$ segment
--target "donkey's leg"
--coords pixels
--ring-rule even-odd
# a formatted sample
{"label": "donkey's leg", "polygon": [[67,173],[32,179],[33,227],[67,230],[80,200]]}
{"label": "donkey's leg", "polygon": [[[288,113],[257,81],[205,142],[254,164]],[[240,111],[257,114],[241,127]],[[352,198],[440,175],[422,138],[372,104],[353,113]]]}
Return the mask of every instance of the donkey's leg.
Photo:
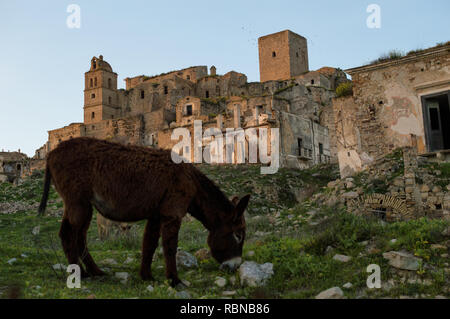
{"label": "donkey's leg", "polygon": [[78,244],[80,258],[86,267],[86,271],[91,275],[96,276],[100,276],[105,274],[96,264],[89,252],[87,246],[87,233],[92,217],[92,207],[90,204],[86,204],[87,219],[85,221],[83,225],[80,229],[80,232],[78,236],[79,243]]}
{"label": "donkey's leg", "polygon": [[62,221],[59,236],[61,239],[63,250],[67,258],[69,264],[75,264],[79,265],[81,272],[82,277],[85,277],[87,274],[79,262],[79,253],[77,235],[78,235],[78,231],[76,227],[70,223],[69,219],[66,213]]}
{"label": "donkey's leg", "polygon": [[176,262],[176,258],[178,239],[178,235],[181,223],[181,219],[175,217],[164,221],[163,220],[161,229],[164,254],[166,266],[166,276],[171,282],[171,286],[174,287],[182,281],[178,277]]}
{"label": "donkey's leg", "polygon": [[158,218],[153,218],[155,219],[148,220],[146,224],[142,248],[142,259],[141,264],[140,275],[143,280],[152,280],[151,267],[153,256],[156,249],[158,245],[158,241],[160,236],[160,222]]}

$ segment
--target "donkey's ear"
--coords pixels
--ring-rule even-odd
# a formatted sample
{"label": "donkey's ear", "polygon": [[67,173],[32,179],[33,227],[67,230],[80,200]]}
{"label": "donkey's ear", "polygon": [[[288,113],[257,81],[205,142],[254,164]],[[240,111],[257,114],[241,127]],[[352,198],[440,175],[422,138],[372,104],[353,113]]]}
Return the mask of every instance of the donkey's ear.
{"label": "donkey's ear", "polygon": [[235,218],[237,218],[241,217],[245,210],[248,204],[250,198],[250,194],[244,196],[239,202],[236,206],[235,211]]}
{"label": "donkey's ear", "polygon": [[239,201],[239,197],[237,196],[233,196],[230,200],[234,206],[238,206],[237,205]]}

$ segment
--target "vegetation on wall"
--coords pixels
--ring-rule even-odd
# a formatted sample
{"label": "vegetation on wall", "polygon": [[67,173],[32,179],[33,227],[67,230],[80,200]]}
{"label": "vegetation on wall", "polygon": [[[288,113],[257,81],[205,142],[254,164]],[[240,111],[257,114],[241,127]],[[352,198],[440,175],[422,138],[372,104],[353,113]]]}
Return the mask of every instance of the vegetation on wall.
{"label": "vegetation on wall", "polygon": [[351,82],[346,82],[339,84],[339,85],[336,89],[336,96],[338,97],[342,97],[349,96],[353,95],[353,83]]}

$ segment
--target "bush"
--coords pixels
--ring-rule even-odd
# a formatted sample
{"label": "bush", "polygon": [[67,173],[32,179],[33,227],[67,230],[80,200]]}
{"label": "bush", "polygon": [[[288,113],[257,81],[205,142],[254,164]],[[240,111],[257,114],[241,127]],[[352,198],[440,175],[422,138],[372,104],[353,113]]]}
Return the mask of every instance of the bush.
{"label": "bush", "polygon": [[349,96],[353,95],[353,86],[352,82],[343,82],[345,83],[341,83],[336,89],[336,96],[339,97]]}

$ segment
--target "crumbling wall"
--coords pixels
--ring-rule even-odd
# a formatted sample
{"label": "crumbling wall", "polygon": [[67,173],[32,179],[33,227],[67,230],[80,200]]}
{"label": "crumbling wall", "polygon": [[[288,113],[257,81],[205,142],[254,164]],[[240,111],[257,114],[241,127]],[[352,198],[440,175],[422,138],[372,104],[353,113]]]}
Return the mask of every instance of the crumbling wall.
{"label": "crumbling wall", "polygon": [[335,120],[339,163],[342,176],[349,175],[364,168],[367,164],[399,147],[407,147],[412,145],[412,137],[416,140],[416,147],[419,154],[426,153],[426,146],[421,97],[433,93],[450,90],[450,46],[444,46],[430,49],[401,59],[347,70],[352,75],[353,85],[353,96],[333,100],[333,107]]}

